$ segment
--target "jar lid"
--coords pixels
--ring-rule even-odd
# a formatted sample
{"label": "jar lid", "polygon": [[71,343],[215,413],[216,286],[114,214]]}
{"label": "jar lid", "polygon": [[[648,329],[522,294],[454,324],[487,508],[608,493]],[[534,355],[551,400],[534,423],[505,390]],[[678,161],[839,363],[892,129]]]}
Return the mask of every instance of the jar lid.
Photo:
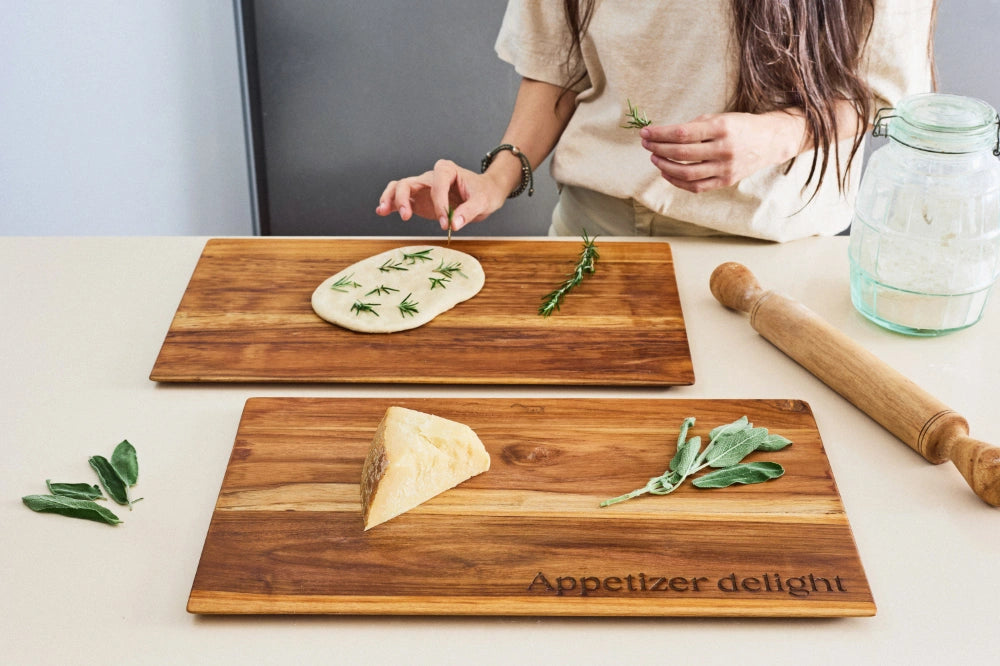
{"label": "jar lid", "polygon": [[[935,93],[925,93],[904,98],[896,107],[888,122],[888,137],[913,148],[940,153],[966,153],[995,148],[998,141],[998,115],[994,108],[982,100],[958,95]],[[876,117],[876,135],[880,120]]]}

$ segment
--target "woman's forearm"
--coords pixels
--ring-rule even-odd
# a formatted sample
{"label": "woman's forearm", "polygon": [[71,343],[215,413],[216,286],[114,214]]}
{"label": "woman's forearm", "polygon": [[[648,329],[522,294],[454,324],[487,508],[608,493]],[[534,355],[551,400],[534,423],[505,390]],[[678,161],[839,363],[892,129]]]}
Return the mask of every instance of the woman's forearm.
{"label": "woman's forearm", "polygon": [[[570,93],[563,95],[563,89],[559,86],[532,79],[523,79],[520,85],[510,120],[501,142],[516,146],[528,159],[532,169],[536,168],[549,154],[557,143],[575,108],[574,95]],[[496,155],[486,172],[506,192],[513,191],[521,181],[521,161],[509,151],[502,151]]]}

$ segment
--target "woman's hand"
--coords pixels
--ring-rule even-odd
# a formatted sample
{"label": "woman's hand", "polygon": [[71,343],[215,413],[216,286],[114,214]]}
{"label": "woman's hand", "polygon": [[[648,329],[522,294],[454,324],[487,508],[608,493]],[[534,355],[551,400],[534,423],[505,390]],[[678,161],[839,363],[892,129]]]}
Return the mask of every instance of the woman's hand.
{"label": "woman's hand", "polygon": [[702,116],[683,124],[645,127],[640,132],[643,147],[650,151],[652,163],[660,170],[663,178],[678,188],[696,193],[732,185],[763,168],[782,163],[799,154],[805,146],[806,130],[804,120],[792,111],[779,110],[762,114],[729,112]]}
{"label": "woman's hand", "polygon": [[438,160],[432,170],[419,175],[390,182],[382,194],[375,212],[382,217],[397,211],[403,220],[409,220],[414,214],[427,219],[438,220],[442,229],[448,229],[448,210],[452,208],[452,228],[457,231],[470,222],[478,222],[494,212],[503,205],[507,193],[491,176],[475,173],[448,160]]}

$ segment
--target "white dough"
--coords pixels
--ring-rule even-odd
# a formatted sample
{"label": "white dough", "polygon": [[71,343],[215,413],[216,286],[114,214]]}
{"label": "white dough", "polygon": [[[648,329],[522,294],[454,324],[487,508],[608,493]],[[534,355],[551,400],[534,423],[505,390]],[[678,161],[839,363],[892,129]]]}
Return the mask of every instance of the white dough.
{"label": "white dough", "polygon": [[[324,320],[351,330],[368,333],[388,333],[416,328],[478,293],[485,283],[485,275],[480,263],[471,255],[445,247],[424,245],[403,247],[381,253],[358,262],[330,277],[318,286],[311,297],[312,309]],[[405,312],[399,308],[405,302],[413,305]]]}

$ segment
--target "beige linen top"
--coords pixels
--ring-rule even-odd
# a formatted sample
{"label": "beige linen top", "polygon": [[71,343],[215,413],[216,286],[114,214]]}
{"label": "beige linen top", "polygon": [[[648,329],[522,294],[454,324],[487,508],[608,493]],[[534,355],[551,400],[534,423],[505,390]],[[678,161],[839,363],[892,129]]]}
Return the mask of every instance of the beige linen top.
{"label": "beige linen top", "polygon": [[[681,190],[664,181],[640,143],[636,130],[621,129],[628,97],[655,124],[685,123],[703,114],[725,111],[734,91],[738,64],[732,37],[730,0],[598,0],[581,48],[586,79],[578,88],[575,112],[557,144],[551,164],[553,178],[560,184],[577,186],[625,200],[663,216],[721,232],[782,242],[813,235],[832,235],[846,228],[851,221],[854,193],[860,178],[860,154],[851,173],[848,192],[839,193],[833,157],[821,188],[810,202],[816,179],[803,191],[813,155],[812,150],[797,157],[787,175],[783,164],[756,172],[733,186],[697,194]],[[866,76],[876,95],[874,109],[893,105],[903,96],[932,90],[927,46],[933,0],[875,0],[876,16],[866,54]],[[496,43],[498,57],[512,64],[521,76],[560,85],[566,82],[565,62],[569,41],[561,2],[557,0],[510,0]],[[843,142],[840,155],[848,155],[850,142]]]}

